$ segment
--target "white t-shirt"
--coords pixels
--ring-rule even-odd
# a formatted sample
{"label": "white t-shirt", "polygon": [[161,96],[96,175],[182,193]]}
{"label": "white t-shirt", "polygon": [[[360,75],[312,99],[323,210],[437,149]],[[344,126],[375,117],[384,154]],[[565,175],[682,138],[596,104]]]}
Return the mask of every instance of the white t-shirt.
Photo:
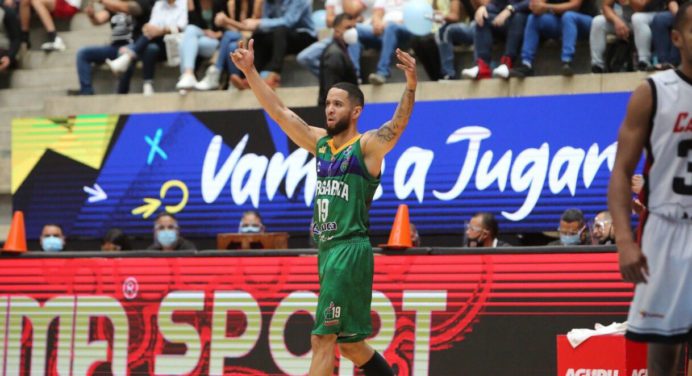
{"label": "white t-shirt", "polygon": [[177,0],[172,5],[166,0],[157,0],[155,3],[151,13],[150,23],[161,28],[171,28],[174,26],[181,30],[187,26],[188,22],[187,0]]}
{"label": "white t-shirt", "polygon": [[[362,12],[361,15],[363,19],[362,23],[369,24],[371,23],[372,19],[373,10],[375,7],[376,0],[357,0],[366,7]],[[337,15],[343,13],[343,0],[327,0],[325,4],[325,8],[334,7],[334,14]]]}
{"label": "white t-shirt", "polygon": [[403,8],[407,1],[408,0],[375,0],[374,8],[379,9],[384,9],[383,22],[386,24],[390,22],[397,23],[403,23]]}

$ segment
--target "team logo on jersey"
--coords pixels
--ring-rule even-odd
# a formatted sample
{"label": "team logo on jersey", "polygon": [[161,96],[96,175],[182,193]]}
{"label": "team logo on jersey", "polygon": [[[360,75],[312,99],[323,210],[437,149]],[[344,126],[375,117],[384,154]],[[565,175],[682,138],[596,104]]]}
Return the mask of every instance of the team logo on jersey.
{"label": "team logo on jersey", "polygon": [[326,146],[323,146],[319,148],[318,153],[323,154],[326,152]]}
{"label": "team logo on jersey", "polygon": [[332,300],[329,305],[324,312],[324,325],[329,326],[338,325],[341,314],[341,306],[335,306]]}
{"label": "team logo on jersey", "polygon": [[340,168],[341,172],[344,173],[348,170],[350,158],[345,160],[341,163]]}

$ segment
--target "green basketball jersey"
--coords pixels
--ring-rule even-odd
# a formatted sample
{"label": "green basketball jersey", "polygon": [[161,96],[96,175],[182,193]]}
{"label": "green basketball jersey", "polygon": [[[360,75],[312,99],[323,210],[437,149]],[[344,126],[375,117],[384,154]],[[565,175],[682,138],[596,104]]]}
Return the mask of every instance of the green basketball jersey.
{"label": "green basketball jersey", "polygon": [[334,241],[339,241],[368,236],[369,218],[369,209],[375,192],[381,179],[372,177],[369,173],[365,165],[360,142],[360,134],[337,150],[333,146],[330,136],[324,137],[318,140],[316,154],[317,181],[312,233],[321,249]]}

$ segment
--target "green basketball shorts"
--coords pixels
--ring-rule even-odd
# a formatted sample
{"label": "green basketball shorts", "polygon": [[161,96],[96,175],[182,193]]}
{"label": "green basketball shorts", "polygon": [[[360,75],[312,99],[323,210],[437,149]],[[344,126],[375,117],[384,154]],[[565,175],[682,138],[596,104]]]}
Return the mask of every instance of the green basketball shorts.
{"label": "green basketball shorts", "polygon": [[373,252],[369,240],[365,238],[358,238],[351,241],[340,242],[325,249],[320,249],[318,256],[318,262],[320,289],[315,324],[311,333],[318,335],[334,334],[338,336],[337,342],[355,342],[362,341],[372,333],[371,311],[372,289],[374,266]]}

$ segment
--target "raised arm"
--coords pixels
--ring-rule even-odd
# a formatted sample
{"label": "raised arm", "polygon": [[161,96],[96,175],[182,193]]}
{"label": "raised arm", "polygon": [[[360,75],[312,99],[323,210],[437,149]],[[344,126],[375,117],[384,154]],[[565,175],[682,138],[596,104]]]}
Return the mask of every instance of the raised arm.
{"label": "raised arm", "polygon": [[266,84],[257,71],[254,65],[254,40],[251,39],[248,44],[248,49],[244,48],[244,42],[239,42],[239,46],[231,55],[234,64],[244,73],[253,92],[261,105],[270,116],[274,120],[279,124],[282,129],[294,143],[310,152],[314,154],[316,150],[317,141],[326,135],[326,130],[319,128],[310,126],[283,103],[275,92]]}
{"label": "raised arm", "polygon": [[379,175],[381,163],[385,155],[395,146],[406,127],[412,112],[415,99],[415,91],[417,86],[416,63],[415,59],[407,53],[397,48],[396,55],[399,61],[396,66],[405,72],[406,80],[406,87],[392,119],[383,124],[379,129],[366,132],[362,139],[362,147],[366,165],[371,175],[375,176]]}
{"label": "raised arm", "polygon": [[632,233],[630,220],[632,211],[631,206],[631,178],[638,163],[648,134],[650,117],[653,110],[652,92],[649,83],[644,83],[633,92],[627,110],[626,116],[618,135],[618,144],[615,161],[609,185],[608,196],[608,206],[612,216],[620,263],[620,270],[624,280],[635,283],[645,282],[648,271],[646,259],[640,248],[636,243]]}

